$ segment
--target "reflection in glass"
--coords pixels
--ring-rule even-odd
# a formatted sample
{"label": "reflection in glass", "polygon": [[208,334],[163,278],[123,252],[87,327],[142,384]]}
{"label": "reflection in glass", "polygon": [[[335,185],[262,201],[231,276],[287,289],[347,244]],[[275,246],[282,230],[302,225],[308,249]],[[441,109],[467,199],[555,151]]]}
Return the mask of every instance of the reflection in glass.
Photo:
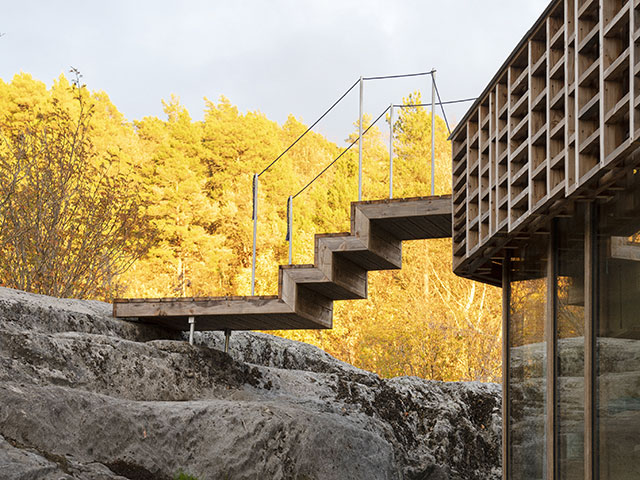
{"label": "reflection in glass", "polygon": [[539,241],[519,251],[519,257],[512,260],[510,305],[509,312],[509,354],[510,358],[509,381],[510,413],[509,419],[510,437],[509,451],[511,476],[513,480],[540,480],[545,478],[546,365],[545,322],[547,284],[546,279],[546,242]]}
{"label": "reflection in glass", "polygon": [[562,480],[582,480],[584,476],[584,297],[584,211],[580,208],[574,217],[559,219],[557,225],[557,267],[556,285],[557,311],[556,315],[557,335],[557,357],[556,412],[558,452],[558,478]]}
{"label": "reflection in glass", "polygon": [[599,316],[596,328],[596,366],[597,370],[596,417],[600,480],[628,480],[640,478],[640,227],[638,219],[627,215],[618,217],[613,208],[600,210],[598,246],[599,276],[598,294]]}

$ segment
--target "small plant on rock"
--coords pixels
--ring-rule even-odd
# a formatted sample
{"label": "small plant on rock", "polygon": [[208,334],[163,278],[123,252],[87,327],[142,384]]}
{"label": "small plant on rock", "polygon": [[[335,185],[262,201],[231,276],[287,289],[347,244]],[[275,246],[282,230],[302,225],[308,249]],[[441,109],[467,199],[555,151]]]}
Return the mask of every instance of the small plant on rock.
{"label": "small plant on rock", "polygon": [[184,471],[180,471],[174,476],[174,480],[198,480],[196,477],[189,474],[182,472]]}

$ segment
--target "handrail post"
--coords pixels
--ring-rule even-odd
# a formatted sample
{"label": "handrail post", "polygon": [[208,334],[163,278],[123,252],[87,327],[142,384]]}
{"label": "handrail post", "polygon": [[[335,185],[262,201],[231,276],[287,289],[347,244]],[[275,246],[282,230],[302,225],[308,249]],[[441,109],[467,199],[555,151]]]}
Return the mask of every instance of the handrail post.
{"label": "handrail post", "polygon": [[289,251],[288,255],[289,265],[292,265],[293,261],[293,251],[292,247],[293,243],[293,203],[292,205],[293,197],[289,195],[287,205],[287,237],[286,239],[289,243]]}
{"label": "handrail post", "polygon": [[432,81],[432,90],[431,129],[431,195],[434,196],[435,194],[435,101],[436,94],[435,81],[435,74],[436,70],[432,69],[431,75]]}
{"label": "handrail post", "polygon": [[362,75],[359,82],[360,84],[359,109],[359,152],[358,175],[358,201],[362,201],[362,176],[363,154],[363,147],[362,143],[363,131],[363,111],[364,89],[364,81]]}
{"label": "handrail post", "polygon": [[394,150],[393,152],[394,131],[394,127],[393,123],[394,121],[393,117],[394,113],[394,105],[392,102],[390,105],[389,132],[389,194],[389,198],[392,199],[393,197],[393,158]]}
{"label": "handrail post", "polygon": [[256,255],[257,233],[258,207],[258,187],[259,175],[254,173],[253,184],[253,211],[252,215],[253,219],[253,237],[252,260],[251,288],[251,296],[255,296],[255,285],[256,263]]}

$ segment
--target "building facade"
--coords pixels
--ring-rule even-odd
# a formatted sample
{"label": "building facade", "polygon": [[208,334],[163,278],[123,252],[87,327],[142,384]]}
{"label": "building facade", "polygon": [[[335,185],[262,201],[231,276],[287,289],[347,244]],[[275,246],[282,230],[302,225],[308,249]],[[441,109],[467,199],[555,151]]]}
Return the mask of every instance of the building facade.
{"label": "building facade", "polygon": [[640,0],[554,0],[522,40],[451,135],[453,152],[453,268],[458,275],[503,287],[503,478],[513,480],[561,479],[640,480],[640,171]]}

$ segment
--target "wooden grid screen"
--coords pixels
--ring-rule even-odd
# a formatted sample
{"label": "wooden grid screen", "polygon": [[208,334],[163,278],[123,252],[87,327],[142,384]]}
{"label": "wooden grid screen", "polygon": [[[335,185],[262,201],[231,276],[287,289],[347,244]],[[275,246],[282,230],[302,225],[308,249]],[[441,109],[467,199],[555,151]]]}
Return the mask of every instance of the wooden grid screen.
{"label": "wooden grid screen", "polygon": [[461,274],[473,276],[465,267],[476,257],[486,255],[497,241],[523,229],[535,217],[547,213],[551,205],[589,188],[590,181],[602,175],[633,149],[640,134],[640,0],[557,0],[551,4],[453,134],[453,241],[454,269]]}

